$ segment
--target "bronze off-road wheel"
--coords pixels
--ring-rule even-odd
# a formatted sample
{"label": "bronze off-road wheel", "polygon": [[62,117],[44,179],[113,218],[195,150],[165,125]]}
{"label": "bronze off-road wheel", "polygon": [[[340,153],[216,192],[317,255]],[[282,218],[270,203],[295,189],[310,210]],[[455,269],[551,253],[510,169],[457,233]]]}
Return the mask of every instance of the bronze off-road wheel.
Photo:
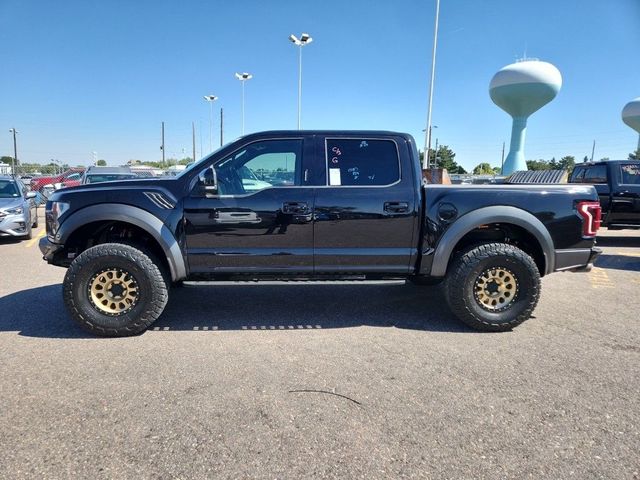
{"label": "bronze off-road wheel", "polygon": [[537,305],[540,293],[540,277],[538,269],[533,259],[523,251],[512,245],[500,243],[492,243],[476,246],[464,251],[455,258],[449,268],[445,282],[445,292],[448,304],[455,315],[472,328],[483,331],[504,331],[509,330],[527,320]]}
{"label": "bronze off-road wheel", "polygon": [[73,319],[84,328],[97,335],[106,336],[126,336],[140,333],[150,326],[161,314],[168,300],[167,284],[160,267],[150,254],[129,245],[114,243],[107,243],[92,247],[81,253],[73,262],[66,273],[63,285],[63,293],[64,301]]}

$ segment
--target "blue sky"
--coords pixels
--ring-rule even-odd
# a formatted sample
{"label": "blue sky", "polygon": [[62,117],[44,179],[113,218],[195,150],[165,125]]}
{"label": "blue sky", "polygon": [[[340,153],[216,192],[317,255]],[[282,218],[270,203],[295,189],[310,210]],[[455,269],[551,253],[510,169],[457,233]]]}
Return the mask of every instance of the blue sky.
{"label": "blue sky", "polygon": [[[130,159],[160,160],[160,121],[166,122],[166,150],[169,157],[191,153],[191,121],[196,121],[198,157],[209,150],[209,109],[202,95],[217,94],[216,109],[225,108],[225,141],[241,135],[241,88],[233,73],[247,71],[255,76],[246,84],[246,132],[297,127],[297,50],[286,38],[292,33],[310,32],[315,41],[303,50],[303,128],[384,129],[410,132],[423,146],[435,0],[398,1],[234,1],[50,1],[0,0],[0,100],[0,155],[12,155],[11,126],[19,131],[18,157],[24,162],[58,160],[75,165],[90,163],[92,150],[114,166]],[[468,169],[484,161],[498,166],[503,141],[509,142],[510,118],[490,101],[487,85],[495,72],[524,54],[554,63],[563,74],[563,86],[557,98],[530,118],[526,146],[526,159],[590,155],[593,139],[597,140],[595,157],[623,158],[637,145],[637,135],[619,119],[623,104],[640,95],[640,0],[442,0],[433,114],[434,137],[457,152],[456,160]],[[218,144],[219,121],[216,115],[214,145]]]}

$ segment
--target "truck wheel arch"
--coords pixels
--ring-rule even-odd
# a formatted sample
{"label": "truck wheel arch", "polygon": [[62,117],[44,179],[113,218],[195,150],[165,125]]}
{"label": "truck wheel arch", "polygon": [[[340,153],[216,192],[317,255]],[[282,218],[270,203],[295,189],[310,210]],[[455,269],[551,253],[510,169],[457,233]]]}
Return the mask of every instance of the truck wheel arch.
{"label": "truck wheel arch", "polygon": [[119,204],[100,204],[87,207],[73,213],[61,225],[56,235],[56,243],[65,244],[72,235],[80,228],[90,223],[105,221],[121,222],[133,225],[145,231],[160,245],[168,263],[172,280],[176,281],[186,278],[187,272],[185,261],[180,246],[169,228],[159,219],[147,211],[134,206]]}
{"label": "truck wheel arch", "polygon": [[478,209],[470,212],[460,217],[448,228],[439,241],[433,255],[433,260],[429,275],[435,277],[442,277],[446,275],[448,265],[456,246],[465,235],[483,225],[490,224],[510,224],[521,228],[531,235],[538,242],[544,257],[544,271],[540,271],[541,275],[553,272],[555,267],[555,251],[553,241],[548,230],[540,220],[530,213],[522,209],[510,206],[492,206]]}

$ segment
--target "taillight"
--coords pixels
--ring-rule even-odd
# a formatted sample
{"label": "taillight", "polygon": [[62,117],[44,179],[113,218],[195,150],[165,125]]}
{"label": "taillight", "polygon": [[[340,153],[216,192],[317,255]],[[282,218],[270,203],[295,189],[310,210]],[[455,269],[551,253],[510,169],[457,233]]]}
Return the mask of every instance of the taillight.
{"label": "taillight", "polygon": [[583,202],[578,202],[577,209],[578,213],[583,220],[582,231],[583,237],[590,238],[595,237],[601,225],[601,207],[599,202],[587,201]]}

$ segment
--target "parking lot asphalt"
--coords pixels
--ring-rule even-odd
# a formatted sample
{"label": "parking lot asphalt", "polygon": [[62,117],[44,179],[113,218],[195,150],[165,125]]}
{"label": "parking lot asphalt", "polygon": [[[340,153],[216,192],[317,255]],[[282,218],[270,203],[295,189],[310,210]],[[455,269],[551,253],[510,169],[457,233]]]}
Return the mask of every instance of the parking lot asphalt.
{"label": "parking lot asphalt", "polygon": [[479,333],[462,326],[450,313],[438,288],[398,284],[225,284],[175,289],[163,317],[145,333],[134,338],[102,339],[92,337],[74,325],[64,310],[60,290],[65,270],[44,264],[34,241],[0,241],[0,478],[448,478],[640,478],[640,231],[604,232],[598,241],[605,251],[592,272],[555,274],[544,278],[541,300],[533,318],[509,333]]}

